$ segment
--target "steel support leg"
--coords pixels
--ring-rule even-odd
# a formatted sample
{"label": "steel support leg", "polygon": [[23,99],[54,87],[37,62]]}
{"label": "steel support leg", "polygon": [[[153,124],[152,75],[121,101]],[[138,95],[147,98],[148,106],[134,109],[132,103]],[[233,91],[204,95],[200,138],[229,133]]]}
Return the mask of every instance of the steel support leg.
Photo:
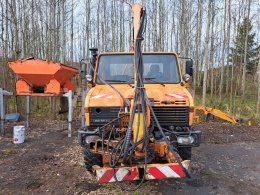
{"label": "steel support leg", "polygon": [[82,95],[81,93],[82,97],[81,114],[81,127],[84,128],[85,126],[85,110],[84,112],[85,100],[86,92],[84,88],[82,86]]}
{"label": "steel support leg", "polygon": [[72,92],[73,91],[69,90],[70,91],[63,95],[68,98],[68,108],[69,106],[68,111],[68,137],[71,137],[72,131],[72,121],[73,109],[72,96]]}
{"label": "steel support leg", "polygon": [[30,96],[26,96],[26,128],[29,128],[30,124]]}
{"label": "steel support leg", "polygon": [[1,133],[4,134],[5,134],[5,128],[4,124],[5,120],[4,122],[5,119],[4,114],[5,116],[4,109],[4,97],[3,90],[4,89],[0,88],[0,113],[1,127]]}

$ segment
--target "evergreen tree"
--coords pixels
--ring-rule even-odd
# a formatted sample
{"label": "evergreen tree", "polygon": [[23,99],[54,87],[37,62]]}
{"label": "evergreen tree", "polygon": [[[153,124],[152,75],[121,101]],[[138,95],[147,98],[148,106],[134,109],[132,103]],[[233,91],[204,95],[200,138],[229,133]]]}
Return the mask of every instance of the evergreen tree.
{"label": "evergreen tree", "polygon": [[257,44],[255,40],[255,35],[257,34],[251,31],[253,27],[251,22],[249,18],[244,18],[243,22],[241,22],[238,26],[238,33],[236,37],[235,38],[234,48],[230,47],[233,53],[233,57],[232,55],[234,65],[241,65],[243,62],[244,53],[245,47],[246,29],[246,25],[248,25],[248,34],[247,53],[246,68],[248,73],[253,74],[256,70],[256,65],[258,61],[258,49],[260,48]]}

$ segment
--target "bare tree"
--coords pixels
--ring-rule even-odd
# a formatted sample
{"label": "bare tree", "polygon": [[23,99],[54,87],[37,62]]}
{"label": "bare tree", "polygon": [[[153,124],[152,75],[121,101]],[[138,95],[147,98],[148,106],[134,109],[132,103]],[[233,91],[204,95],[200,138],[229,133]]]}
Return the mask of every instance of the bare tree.
{"label": "bare tree", "polygon": [[249,26],[248,22],[250,13],[250,1],[252,0],[248,0],[247,18],[247,23],[245,31],[245,34],[246,38],[245,36],[244,51],[244,58],[243,62],[242,77],[242,99],[244,99],[245,95],[246,78],[246,72],[247,58],[247,54],[248,38],[248,27],[249,29],[248,24]]}
{"label": "bare tree", "polygon": [[227,31],[227,39],[226,54],[227,67],[226,76],[226,89],[225,94],[228,95],[229,89],[229,83],[230,79],[229,74],[229,59],[230,55],[229,57],[230,52],[229,54],[230,44],[230,39],[231,23],[231,0],[229,0],[227,1],[228,5],[228,16]]}
{"label": "bare tree", "polygon": [[207,81],[208,66],[209,46],[209,35],[211,22],[212,6],[212,0],[209,0],[208,3],[208,13],[207,26],[206,30],[205,47],[205,62],[204,69],[203,86],[203,90],[202,105],[204,106],[206,102],[206,97]]}
{"label": "bare tree", "polygon": [[257,73],[258,75],[258,89],[257,104],[257,116],[259,116],[260,112],[260,50],[259,48],[258,63]]}
{"label": "bare tree", "polygon": [[197,11],[196,18],[197,16],[196,27],[196,31],[195,48],[196,51],[195,56],[195,60],[194,73],[193,88],[193,97],[195,97],[196,91],[196,87],[197,79],[200,65],[199,67],[200,62],[200,51],[201,39],[201,35],[202,17],[202,0],[198,0],[197,5],[198,6]]}
{"label": "bare tree", "polygon": [[211,25],[211,29],[210,46],[210,57],[209,62],[211,71],[210,74],[211,72],[210,81],[210,92],[211,90],[210,96],[212,99],[213,95],[213,91],[214,87],[213,89],[214,81],[214,38],[215,40],[214,35],[214,31],[215,15],[215,10],[214,5],[215,7],[215,3],[213,0],[212,7],[212,17],[211,21],[212,21]]}
{"label": "bare tree", "polygon": [[224,38],[222,46],[222,53],[221,68],[221,75],[219,87],[219,98],[222,99],[222,93],[224,78],[224,71],[225,61],[225,57],[226,41],[226,14],[227,16],[226,4],[227,0],[225,0],[224,10],[224,14],[223,29]]}
{"label": "bare tree", "polygon": [[[147,24],[143,45],[144,51],[176,51],[182,56],[194,58],[193,97],[203,95],[203,104],[205,104],[208,90],[212,99],[218,94],[219,101],[223,101],[223,94],[228,97],[231,109],[237,108],[234,96],[242,94],[244,98],[249,92],[257,97],[257,91],[246,91],[246,82],[252,82],[247,79],[247,60],[251,54],[248,48],[250,37],[247,32],[251,29],[246,28],[241,43],[242,56],[237,57],[237,52],[230,49],[234,44],[242,18],[251,18],[254,31],[258,20],[250,11],[250,7],[257,6],[259,2],[248,0],[226,1],[200,0],[195,1],[187,0],[141,0],[147,12]],[[70,0],[1,0],[0,5],[0,72],[1,87],[13,90],[16,77],[10,73],[6,62],[20,58],[32,56],[43,59],[58,61],[65,64],[71,62],[74,66],[76,61],[89,55],[89,47],[98,47],[100,51],[129,51],[132,43],[131,4],[137,1],[129,0],[84,0],[80,1]],[[79,7],[83,4],[83,9]]]}

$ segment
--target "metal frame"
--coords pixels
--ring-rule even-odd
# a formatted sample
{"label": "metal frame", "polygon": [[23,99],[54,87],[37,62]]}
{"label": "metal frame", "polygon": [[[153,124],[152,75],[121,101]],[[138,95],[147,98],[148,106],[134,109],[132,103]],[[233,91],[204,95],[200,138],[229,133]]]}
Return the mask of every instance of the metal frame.
{"label": "metal frame", "polygon": [[69,106],[68,111],[68,137],[71,137],[72,131],[72,122],[73,108],[72,99],[73,95],[72,90],[68,90],[70,91],[66,93],[62,96],[65,97],[69,98],[68,99],[68,108]]}
{"label": "metal frame", "polygon": [[[69,90],[69,91],[61,96],[69,98],[68,99],[68,137],[71,137],[72,131],[72,123],[73,109],[73,105],[72,100],[73,94],[72,90]],[[30,124],[30,96],[26,96],[26,128],[29,128]]]}
{"label": "metal frame", "polygon": [[84,106],[85,108],[85,102],[86,94],[88,91],[87,89],[87,92],[83,86],[82,88],[82,92],[81,97],[82,95],[81,99],[82,97],[81,112],[81,127],[84,128],[85,126],[85,111]]}
{"label": "metal frame", "polygon": [[[0,109],[1,131],[2,134],[5,134],[5,115],[6,117],[5,109],[5,105],[4,96],[12,96],[13,94],[13,92],[9,92],[0,88]],[[73,94],[72,90],[68,90],[70,91],[64,94],[63,95],[63,96],[68,98],[68,108],[69,106],[68,113],[68,137],[71,137],[72,131],[72,125],[73,107],[72,100]],[[30,96],[26,96],[26,128],[29,128],[30,126]]]}
{"label": "metal frame", "polygon": [[11,92],[9,92],[5,90],[2,88],[0,88],[0,111],[1,127],[1,133],[4,134],[5,134],[5,114],[6,116],[5,109],[5,103],[4,96],[10,96],[14,94]]}

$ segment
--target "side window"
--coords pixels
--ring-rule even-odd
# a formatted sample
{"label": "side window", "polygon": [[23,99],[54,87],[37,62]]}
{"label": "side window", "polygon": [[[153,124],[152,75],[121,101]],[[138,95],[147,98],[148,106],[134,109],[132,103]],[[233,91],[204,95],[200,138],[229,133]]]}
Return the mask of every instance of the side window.
{"label": "side window", "polygon": [[[102,60],[99,65],[98,73],[101,78],[105,80],[110,79],[111,75],[110,76],[110,71],[104,63]],[[99,80],[98,78],[98,82],[101,82]]]}

